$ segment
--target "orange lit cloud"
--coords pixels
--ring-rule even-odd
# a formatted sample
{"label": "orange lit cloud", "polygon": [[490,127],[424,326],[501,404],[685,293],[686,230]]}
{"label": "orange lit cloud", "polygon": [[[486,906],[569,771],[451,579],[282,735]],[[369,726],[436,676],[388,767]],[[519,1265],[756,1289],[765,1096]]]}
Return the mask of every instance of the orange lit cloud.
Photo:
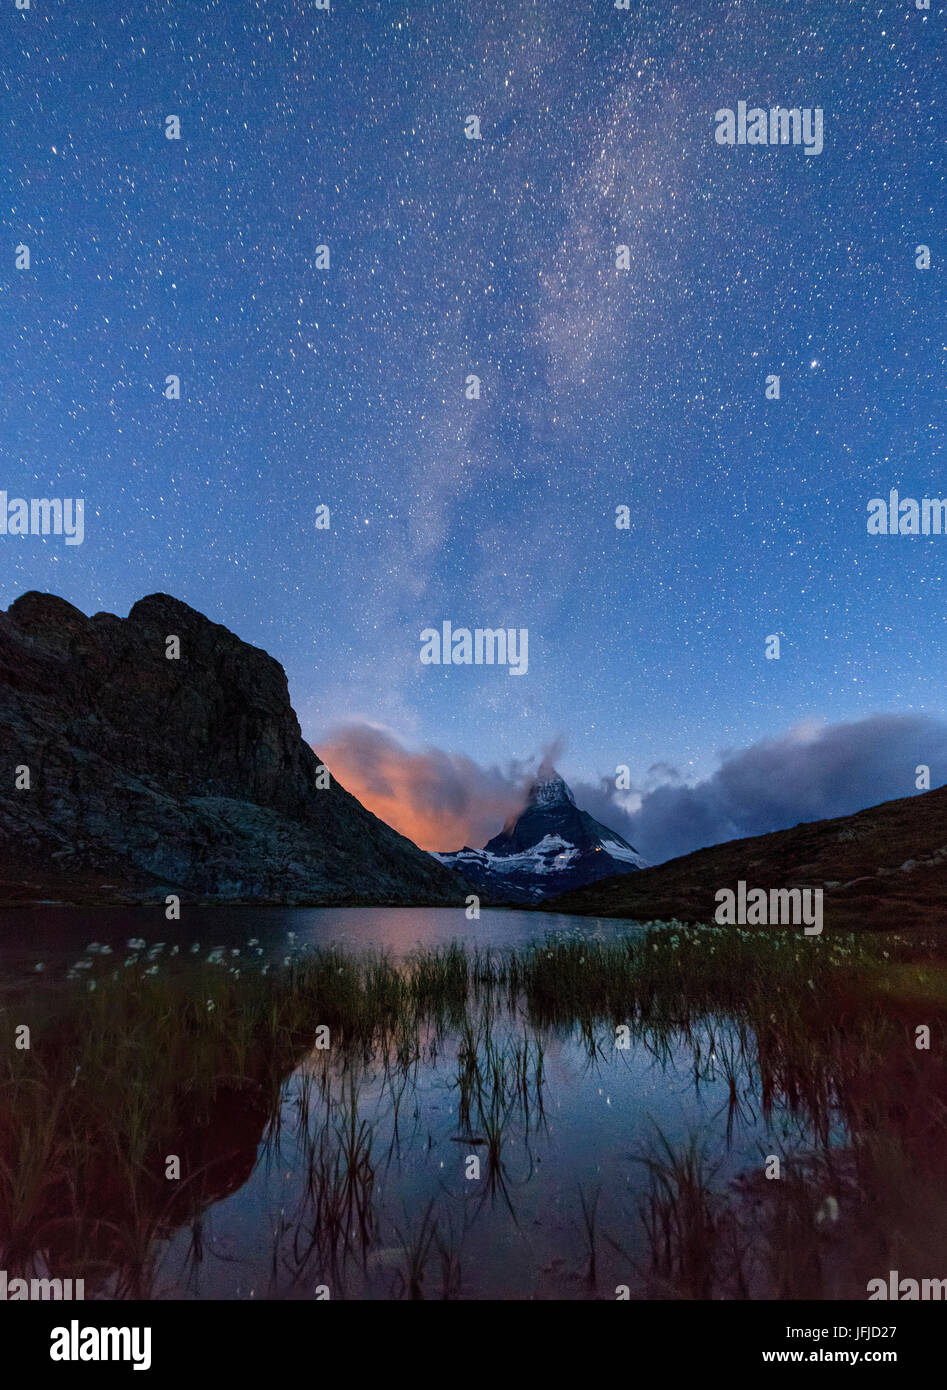
{"label": "orange lit cloud", "polygon": [[333,776],[369,810],[425,850],[454,851],[465,845],[480,847],[521,810],[525,800],[522,774],[517,770],[506,772],[481,767],[470,758],[433,748],[411,753],[387,732],[366,724],[352,724],[335,728],[319,746],[319,754]]}

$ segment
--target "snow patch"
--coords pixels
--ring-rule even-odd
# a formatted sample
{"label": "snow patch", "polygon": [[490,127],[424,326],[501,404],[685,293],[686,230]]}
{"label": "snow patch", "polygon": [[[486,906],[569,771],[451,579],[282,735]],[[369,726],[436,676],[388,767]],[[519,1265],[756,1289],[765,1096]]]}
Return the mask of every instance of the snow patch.
{"label": "snow patch", "polygon": [[453,853],[430,853],[445,866],[459,868],[465,863],[477,863],[501,876],[518,871],[539,874],[546,874],[566,869],[579,854],[578,848],[557,835],[547,834],[543,839],[524,851],[506,856],[500,856],[485,850],[475,850],[468,847]]}
{"label": "snow patch", "polygon": [[618,843],[612,840],[602,841],[602,848],[613,858],[622,862],[630,863],[641,869],[650,867],[649,863],[643,857],[630,847]]}

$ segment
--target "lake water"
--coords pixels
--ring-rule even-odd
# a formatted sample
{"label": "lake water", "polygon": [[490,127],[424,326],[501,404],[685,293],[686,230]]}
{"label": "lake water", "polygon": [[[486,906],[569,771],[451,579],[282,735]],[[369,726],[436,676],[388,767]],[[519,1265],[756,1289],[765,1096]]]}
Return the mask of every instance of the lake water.
{"label": "lake water", "polygon": [[[208,1180],[170,1211],[155,1214],[146,1264],[148,1293],[162,1298],[312,1298],[327,1288],[331,1297],[611,1298],[625,1284],[638,1296],[656,1296],[645,1222],[649,1176],[645,1159],[662,1147],[703,1146],[721,1191],[760,1170],[763,1155],[800,1150],[812,1136],[778,1101],[765,1105],[746,1042],[725,1018],[710,1018],[685,1029],[635,1030],[628,1048],[616,1049],[614,1024],[604,1023],[589,1036],[572,1027],[538,1026],[514,1010],[472,1010],[489,1084],[472,1102],[463,1080],[472,1045],[459,1028],[430,1029],[413,1059],[399,1061],[390,1048],[344,1059],[313,1049],[286,1074],[277,1102],[262,1110],[232,1098],[181,1142]],[[66,987],[67,974],[91,942],[108,948],[117,969],[132,938],[162,944],[159,961],[222,950],[261,964],[309,946],[382,949],[401,959],[418,947],[462,943],[504,949],[555,936],[604,939],[645,929],[634,923],[519,912],[485,911],[479,921],[468,921],[463,910],[186,908],[184,923],[165,922],[162,910],[39,908],[0,912],[0,983],[20,1013],[31,995]],[[107,1298],[122,1286],[123,1271],[96,1269],[89,1291]]]}
{"label": "lake water", "polygon": [[288,944],[315,946],[340,945],[350,949],[379,948],[401,958],[420,946],[444,946],[455,940],[469,946],[517,947],[550,934],[580,933],[593,939],[605,939],[639,928],[637,924],[616,919],[592,919],[534,912],[483,910],[478,921],[468,920],[463,908],[312,908],[185,906],[180,922],[165,921],[164,908],[77,908],[50,906],[0,910],[0,975],[8,980],[29,977],[40,962],[49,978],[59,978],[92,941],[108,945],[117,956],[132,938],[178,946],[182,954],[197,943],[209,953],[214,947],[243,948],[250,938],[256,938],[268,958],[282,957]]}

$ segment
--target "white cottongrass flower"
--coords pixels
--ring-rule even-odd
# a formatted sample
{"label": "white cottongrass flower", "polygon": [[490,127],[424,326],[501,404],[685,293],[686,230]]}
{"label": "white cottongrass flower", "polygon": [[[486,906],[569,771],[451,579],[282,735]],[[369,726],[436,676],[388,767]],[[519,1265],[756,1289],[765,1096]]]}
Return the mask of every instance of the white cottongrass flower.
{"label": "white cottongrass flower", "polygon": [[838,1222],[840,1213],[839,1204],[837,1200],[834,1196],[827,1196],[824,1200],[816,1215],[816,1225],[833,1224]]}

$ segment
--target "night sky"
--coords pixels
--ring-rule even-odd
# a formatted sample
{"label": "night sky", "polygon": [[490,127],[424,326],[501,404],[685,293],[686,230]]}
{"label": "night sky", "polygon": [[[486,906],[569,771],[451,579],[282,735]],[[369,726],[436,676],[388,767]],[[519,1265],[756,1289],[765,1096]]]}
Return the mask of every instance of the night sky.
{"label": "night sky", "polygon": [[[836,725],[871,715],[947,714],[944,579],[947,537],[869,537],[865,522],[873,496],[944,496],[945,16],[942,2],[740,4],[544,0],[414,3],[333,0],[329,13],[304,0],[140,0],[128,5],[1,0],[2,179],[0,485],[11,496],[85,497],[86,540],[0,536],[0,608],[29,588],[55,591],[84,611],[126,612],[144,593],[170,591],[283,663],[305,735],[322,750],[340,725],[373,724],[406,750],[431,747],[504,768],[563,736],[562,771],[589,783],[626,763],[637,780],[656,762],[706,779],[723,749],[743,748],[811,720]],[[824,109],[824,150],[717,145],[714,112],[739,102]],[[447,619],[458,625],[529,629],[529,668],[421,666],[419,632]],[[181,376],[181,400],[164,399],[168,374]],[[767,635],[781,635],[781,659],[765,659]],[[769,373],[781,376],[781,399],[764,398]],[[631,507],[631,529],[615,529],[616,506]],[[180,116],[181,140],[165,138],[166,116]],[[616,245],[630,247],[630,270],[615,269]],[[931,246],[931,269],[914,266],[919,243]],[[15,269],[17,245],[30,246],[31,269]],[[465,398],[469,374],[482,378],[481,400]],[[482,140],[465,138],[467,116],[480,117]],[[315,528],[318,505],[331,508],[331,529]]]}

